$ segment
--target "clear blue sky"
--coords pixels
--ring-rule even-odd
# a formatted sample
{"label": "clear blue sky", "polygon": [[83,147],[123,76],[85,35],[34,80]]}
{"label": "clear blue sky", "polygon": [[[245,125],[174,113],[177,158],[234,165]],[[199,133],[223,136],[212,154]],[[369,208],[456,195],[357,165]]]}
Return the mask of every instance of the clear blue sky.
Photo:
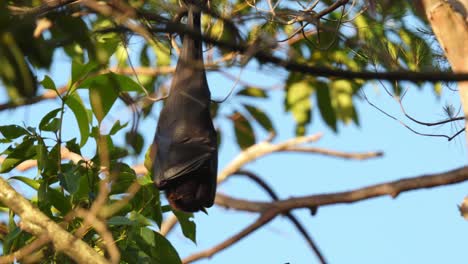
{"label": "clear blue sky", "polygon": [[[468,193],[468,183],[458,185],[404,193],[394,199],[384,197],[347,205],[328,206],[319,209],[316,216],[311,216],[306,209],[293,212],[307,228],[330,263],[464,263],[468,233],[467,223],[459,214],[457,206]],[[464,133],[453,142],[448,142],[444,139],[423,137],[414,134],[396,122],[386,117],[363,101],[355,100],[362,125],[340,126],[340,134],[335,134],[326,127],[315,110],[312,123],[308,128],[309,133],[323,132],[324,136],[320,141],[311,145],[337,150],[354,152],[380,150],[385,153],[384,157],[361,162],[304,154],[273,154],[246,166],[269,182],[282,198],[347,190],[406,177],[445,171],[463,166],[467,160]],[[315,263],[317,260],[302,238],[285,217],[279,217],[262,229],[207,261],[197,262],[230,264],[247,263]],[[215,206],[209,210],[209,216],[196,214],[198,245],[183,237],[178,227],[169,237],[182,257],[213,246],[239,231],[255,220],[256,214],[227,210]],[[426,86],[421,90],[411,89],[406,99],[408,111],[421,120],[436,121],[444,118],[442,107],[447,102],[459,107],[458,93],[445,89],[441,98],[436,99],[430,87]],[[293,137],[294,126],[291,116],[284,111],[281,91],[271,92],[272,99],[261,103],[269,110],[269,114],[274,120],[278,133],[277,142]],[[0,112],[0,125],[24,122],[28,125],[37,125],[43,115],[58,105],[57,101],[38,104],[38,108],[21,108],[17,110]],[[256,200],[269,200],[263,191],[243,178],[232,178],[219,187],[219,191],[235,197]],[[219,122],[224,134],[220,154],[220,170],[240,151],[234,143],[232,129],[228,122]],[[264,67],[259,70],[261,74],[245,70],[242,78],[266,86],[277,83],[286,74]],[[376,86],[367,86],[366,91],[373,102],[392,113],[401,116],[398,106]],[[69,65],[58,55],[59,62],[52,70],[55,82],[62,85],[69,76]],[[208,78],[215,97],[222,97],[231,86],[216,74]],[[150,144],[157,122],[152,119],[143,123],[140,129],[145,132],[146,148]],[[76,134],[76,123],[68,112],[65,137]],[[452,130],[441,127],[429,128],[417,128],[426,132],[443,133]],[[124,116],[125,110],[118,106],[112,109],[111,119]],[[224,103],[223,108],[228,109],[236,103],[236,97]],[[22,191],[27,190],[26,186],[15,184]],[[260,138],[265,135],[257,126]],[[2,93],[0,99],[5,102],[6,98]],[[88,143],[88,153],[93,152]]]}

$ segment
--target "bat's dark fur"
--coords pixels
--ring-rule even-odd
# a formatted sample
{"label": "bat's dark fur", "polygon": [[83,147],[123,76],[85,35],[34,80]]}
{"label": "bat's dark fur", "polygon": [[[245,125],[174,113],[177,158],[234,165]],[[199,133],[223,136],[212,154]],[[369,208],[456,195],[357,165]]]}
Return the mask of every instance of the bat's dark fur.
{"label": "bat's dark fur", "polygon": [[[156,150],[156,154],[153,165],[156,185],[159,189],[164,190],[171,205],[177,209],[189,212],[195,212],[213,205],[216,188],[217,165],[218,161],[217,152],[217,138],[210,114],[210,94],[203,65],[202,42],[185,35],[183,39],[183,44],[179,60],[177,64],[169,96],[166,101],[160,115],[154,142]],[[188,10],[187,26],[195,31],[201,32],[200,25],[200,11],[193,5],[193,1],[186,1]]]}

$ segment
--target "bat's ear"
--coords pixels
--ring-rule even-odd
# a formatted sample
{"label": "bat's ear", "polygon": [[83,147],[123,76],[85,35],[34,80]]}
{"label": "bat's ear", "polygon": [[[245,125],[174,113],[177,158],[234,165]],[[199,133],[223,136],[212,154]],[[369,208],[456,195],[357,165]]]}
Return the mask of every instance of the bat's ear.
{"label": "bat's ear", "polygon": [[208,213],[205,207],[201,207],[200,210],[201,211],[207,215],[208,215]]}

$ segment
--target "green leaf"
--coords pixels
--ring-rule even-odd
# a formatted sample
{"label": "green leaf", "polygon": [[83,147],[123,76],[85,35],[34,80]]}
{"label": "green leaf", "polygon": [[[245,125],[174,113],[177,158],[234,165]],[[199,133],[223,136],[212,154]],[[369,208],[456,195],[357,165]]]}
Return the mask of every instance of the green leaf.
{"label": "green leaf", "polygon": [[61,192],[53,188],[48,187],[46,192],[46,196],[49,202],[64,215],[70,211],[72,207],[69,199]]}
{"label": "green leaf", "polygon": [[10,139],[15,139],[24,135],[28,135],[28,131],[22,127],[21,127],[17,125],[6,125],[4,126],[0,126],[0,132],[5,138]]}
{"label": "green leaf", "polygon": [[55,109],[46,114],[41,120],[39,124],[39,129],[43,131],[57,131],[60,123],[60,119],[55,118],[57,115],[61,110],[61,108],[56,108],[58,109]]}
{"label": "green leaf", "polygon": [[239,112],[235,112],[231,117],[232,121],[233,119],[235,133],[237,142],[239,146],[243,149],[244,149],[254,144],[255,144],[256,140],[254,132],[252,127],[248,120],[240,113]]}
{"label": "green leaf", "polygon": [[122,216],[115,216],[113,217],[112,217],[107,220],[107,224],[109,225],[122,226],[130,226],[134,224],[135,223],[126,217]]}
{"label": "green leaf", "polygon": [[65,100],[66,105],[71,109],[74,114],[77,121],[80,132],[81,137],[80,144],[81,147],[85,145],[89,137],[90,133],[90,119],[88,118],[87,111],[80,97],[77,93],[72,93],[67,96]]}
{"label": "green leaf", "polygon": [[326,124],[336,132],[337,130],[337,118],[334,110],[332,104],[330,92],[330,89],[326,83],[322,82],[316,82],[317,101],[318,107],[322,117]]}
{"label": "green leaf", "polygon": [[139,235],[135,236],[134,239],[138,247],[150,257],[151,257],[151,263],[158,264],[178,264],[182,263],[180,257],[175,249],[167,239],[159,233],[155,232],[150,229],[146,227],[142,227],[139,231]]}
{"label": "green leaf", "polygon": [[311,118],[311,111],[312,107],[310,97],[312,93],[313,89],[309,82],[303,80],[298,82],[294,82],[290,84],[288,79],[286,90],[285,106],[286,110],[291,112],[296,122],[296,135],[305,135],[305,126],[310,122]]}
{"label": "green leaf", "polygon": [[152,173],[153,166],[152,168],[153,159],[155,158],[156,148],[155,144],[152,144],[147,150],[145,154],[145,158],[144,163],[145,168],[147,169],[149,173]]}
{"label": "green leaf", "polygon": [[107,75],[110,81],[112,82],[116,82],[117,86],[118,84],[119,91],[130,92],[134,92],[143,93],[145,92],[143,88],[139,84],[129,77],[124,75],[112,73],[108,73]]}
{"label": "green leaf", "polygon": [[195,243],[196,243],[196,225],[194,221],[193,220],[194,216],[193,213],[188,213],[172,209],[173,212],[177,218],[181,226],[182,231],[185,237],[186,237]]}
{"label": "green leaf", "polygon": [[253,118],[267,131],[274,131],[273,125],[270,119],[266,113],[260,109],[256,107],[245,104],[244,105],[244,106]]}
{"label": "green leaf", "polygon": [[0,173],[3,173],[11,171],[11,170],[24,161],[30,159],[36,155],[36,147],[34,144],[35,139],[27,139],[17,146],[12,149],[11,151],[2,163],[0,169]]}
{"label": "green leaf", "polygon": [[93,79],[89,86],[89,95],[93,112],[97,119],[100,124],[101,122],[110,110],[113,105],[117,99],[119,94],[117,87],[113,83],[109,82],[108,78],[102,75]]}
{"label": "green leaf", "polygon": [[138,183],[142,186],[145,186],[154,184],[154,183],[151,177],[152,174],[148,172],[149,173],[147,173],[143,176],[137,178]]}
{"label": "green leaf", "polygon": [[263,89],[255,87],[245,87],[245,88],[238,92],[237,91],[237,95],[252,97],[263,98],[267,98],[268,96],[266,92]]}
{"label": "green leaf", "polygon": [[43,175],[44,178],[51,176],[55,177],[57,174],[58,169],[58,165],[61,161],[61,145],[60,143],[56,143],[50,150],[48,154],[47,155],[47,160],[45,164]]}
{"label": "green leaf", "polygon": [[120,123],[120,120],[117,120],[114,124],[110,130],[109,135],[113,135],[117,133],[119,131],[124,128],[128,125],[128,122],[127,122],[123,124]]}
{"label": "green leaf", "polygon": [[118,163],[114,165],[113,164],[113,169],[111,171],[111,175],[116,178],[114,180],[113,178],[110,194],[118,194],[125,193],[129,187],[136,179],[136,174],[134,170],[126,164],[122,163]]}
{"label": "green leaf", "polygon": [[[72,181],[77,180],[78,182],[78,187],[76,191],[72,194],[72,199],[74,204],[79,202],[82,201],[86,201],[92,196],[94,191],[93,188],[94,187],[93,183],[97,182],[97,178],[98,178],[95,172],[86,168],[80,167],[78,167],[78,171],[76,173],[73,177]],[[81,166],[80,163],[77,165]],[[69,183],[68,181],[67,184]]]}
{"label": "green leaf", "polygon": [[352,81],[346,80],[337,80],[330,84],[332,103],[333,108],[335,111],[337,118],[347,124],[353,120],[356,115],[354,108],[352,99],[353,91],[353,85]]}
{"label": "green leaf", "polygon": [[140,133],[136,133],[132,131],[130,131],[126,133],[125,136],[126,143],[132,147],[136,154],[140,154],[143,148],[144,143],[144,139],[142,135]]}
{"label": "green leaf", "polygon": [[133,199],[132,198],[131,205],[135,210],[139,210],[142,215],[156,222],[159,227],[161,226],[162,218],[162,214],[160,198],[160,193],[158,189],[152,184],[142,185],[139,192],[138,191]]}
{"label": "green leaf", "polygon": [[78,170],[75,165],[69,164],[63,164],[62,167],[62,173],[59,174],[58,177],[60,184],[63,188],[71,194],[75,194],[78,190],[80,184],[80,180],[81,176]]}
{"label": "green leaf", "polygon": [[22,182],[34,189],[37,190],[39,189],[40,185],[40,181],[25,177],[21,176],[12,176],[14,177],[10,177],[9,180],[17,180]]}
{"label": "green leaf", "polygon": [[3,246],[3,252],[8,253],[10,253],[10,250],[14,249],[12,248],[15,243],[15,242],[20,236],[22,232],[22,231],[19,227],[15,227],[14,229],[9,232],[7,234],[2,242]]}
{"label": "green leaf", "polygon": [[40,82],[42,86],[46,89],[55,91],[58,96],[59,94],[57,90],[56,86],[52,79],[47,75],[45,75],[44,79]]}
{"label": "green leaf", "polygon": [[77,154],[81,155],[81,152],[80,147],[77,143],[75,138],[72,139],[67,141],[66,144],[66,148],[72,152]]}
{"label": "green leaf", "polygon": [[91,61],[87,64],[83,64],[73,59],[72,66],[71,78],[71,82],[70,86],[74,85],[77,81],[85,79],[89,74],[98,68],[98,66],[95,62]]}
{"label": "green leaf", "polygon": [[37,166],[39,171],[41,172],[45,169],[48,159],[48,151],[47,147],[44,142],[42,138],[40,138],[38,139],[37,152]]}

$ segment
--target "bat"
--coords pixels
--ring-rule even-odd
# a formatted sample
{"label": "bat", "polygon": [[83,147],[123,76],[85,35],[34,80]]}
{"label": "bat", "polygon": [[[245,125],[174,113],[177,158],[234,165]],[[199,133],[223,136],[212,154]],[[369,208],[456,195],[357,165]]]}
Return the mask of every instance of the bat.
{"label": "bat", "polygon": [[[205,209],[213,205],[215,195],[218,157],[217,136],[210,113],[211,96],[206,77],[203,61],[202,41],[185,34],[183,38],[183,44],[168,97],[163,108],[160,113],[154,143],[156,153],[153,163],[153,171],[156,185],[160,190],[164,190],[171,207],[187,212],[205,211]],[[186,1],[188,10],[187,27],[201,34],[201,11],[190,1]]]}

